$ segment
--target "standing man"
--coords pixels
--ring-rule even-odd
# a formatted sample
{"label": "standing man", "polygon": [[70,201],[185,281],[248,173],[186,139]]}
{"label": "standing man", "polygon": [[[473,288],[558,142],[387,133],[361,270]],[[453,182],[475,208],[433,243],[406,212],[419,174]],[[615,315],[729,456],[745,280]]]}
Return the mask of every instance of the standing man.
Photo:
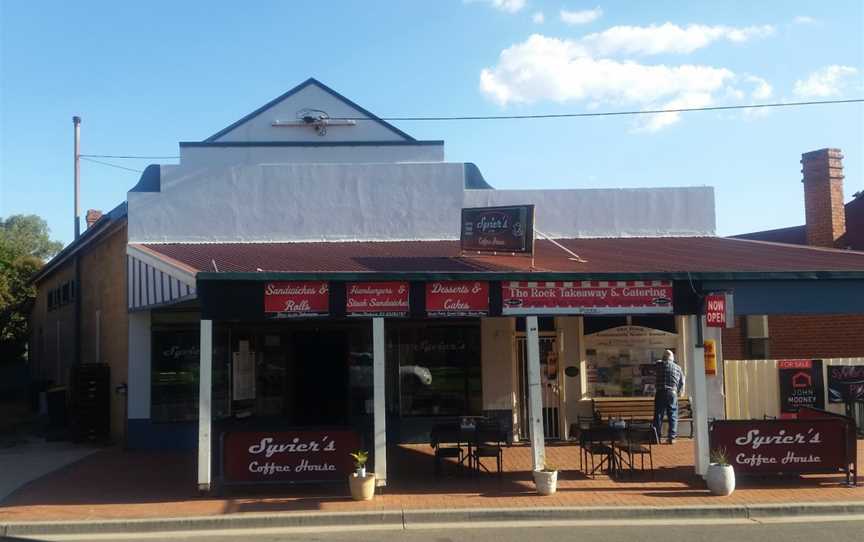
{"label": "standing man", "polygon": [[683,370],[675,363],[674,353],[668,349],[664,351],[663,360],[658,360],[656,364],[656,386],[654,406],[654,425],[658,439],[662,440],[661,436],[662,424],[664,416],[668,417],[669,431],[667,443],[671,444],[675,442],[677,436],[678,414],[678,396],[683,392],[684,380]]}

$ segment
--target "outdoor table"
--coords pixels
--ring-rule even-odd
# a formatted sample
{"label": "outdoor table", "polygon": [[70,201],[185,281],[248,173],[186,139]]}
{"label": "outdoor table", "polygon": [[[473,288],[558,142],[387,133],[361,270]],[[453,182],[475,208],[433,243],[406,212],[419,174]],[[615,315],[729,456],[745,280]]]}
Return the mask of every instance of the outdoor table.
{"label": "outdoor table", "polygon": [[466,447],[466,453],[458,463],[462,468],[467,459],[470,467],[475,447],[478,445],[477,440],[478,434],[482,431],[488,431],[488,427],[484,429],[482,421],[488,421],[485,418],[471,417],[476,420],[475,425],[468,427],[462,425],[458,422],[437,424],[433,426],[430,435],[430,445],[435,448],[442,444],[454,444]]}
{"label": "outdoor table", "polygon": [[[605,462],[608,466],[608,472],[610,476],[615,476],[618,471],[618,461],[614,449],[614,443],[619,442],[626,438],[626,425],[622,423],[620,425],[598,424],[593,424],[588,427],[581,430],[580,437],[580,453],[583,454],[586,474],[593,475]],[[588,451],[584,445],[589,442],[598,444],[609,447],[605,461],[601,461],[591,472],[588,472],[587,459],[588,461]]]}

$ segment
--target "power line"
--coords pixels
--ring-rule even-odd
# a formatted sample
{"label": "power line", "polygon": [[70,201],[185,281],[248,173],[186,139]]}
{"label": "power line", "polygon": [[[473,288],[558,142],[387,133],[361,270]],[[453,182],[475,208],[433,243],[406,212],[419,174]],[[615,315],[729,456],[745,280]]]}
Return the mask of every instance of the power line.
{"label": "power line", "polygon": [[618,116],[689,112],[733,110],[763,108],[773,108],[803,106],[856,103],[864,102],[864,97],[854,99],[794,102],[759,104],[667,109],[577,113],[520,115],[458,116],[428,116],[380,117],[376,118],[362,117],[331,117],[332,120],[373,121],[377,120],[394,121],[427,121],[504,120],[543,119]]}
{"label": "power line", "polygon": [[90,158],[84,155],[80,155],[80,159],[90,162],[119,169],[125,170],[138,173],[143,173],[143,171],[141,170],[134,169],[119,165],[101,161]]}
{"label": "power line", "polygon": [[99,158],[122,159],[179,159],[181,156],[153,156],[131,155],[110,155],[88,154],[81,154],[80,157],[83,158]]}

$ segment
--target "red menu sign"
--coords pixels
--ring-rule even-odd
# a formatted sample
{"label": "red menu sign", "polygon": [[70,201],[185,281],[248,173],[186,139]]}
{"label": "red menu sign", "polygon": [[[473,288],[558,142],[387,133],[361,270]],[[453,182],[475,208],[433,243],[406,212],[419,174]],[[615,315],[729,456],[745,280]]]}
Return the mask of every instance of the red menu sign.
{"label": "red menu sign", "polygon": [[225,479],[229,482],[284,482],[344,480],[353,470],[353,459],[348,454],[360,448],[360,437],[352,430],[324,431],[248,432],[228,432],[223,438],[223,458]]}
{"label": "red menu sign", "polygon": [[409,311],[409,284],[405,282],[363,282],[359,283],[348,283],[346,287],[346,316],[402,317],[407,315]]}
{"label": "red menu sign", "polygon": [[281,317],[294,317],[327,315],[329,311],[329,284],[325,281],[284,281],[266,283],[264,290],[264,313],[277,313]]}
{"label": "red menu sign", "polygon": [[716,421],[711,425],[710,440],[710,449],[724,449],[729,462],[738,473],[821,472],[848,468],[849,460],[846,456],[847,421],[840,418],[809,418],[805,419],[766,420],[738,420]]}
{"label": "red menu sign", "polygon": [[507,315],[559,314],[673,314],[673,287],[671,281],[578,281],[574,282],[502,282],[502,313]]}
{"label": "red menu sign", "polygon": [[489,311],[489,291],[488,282],[472,281],[436,281],[426,283],[426,311],[429,317],[447,316],[451,317],[468,316],[486,316]]}

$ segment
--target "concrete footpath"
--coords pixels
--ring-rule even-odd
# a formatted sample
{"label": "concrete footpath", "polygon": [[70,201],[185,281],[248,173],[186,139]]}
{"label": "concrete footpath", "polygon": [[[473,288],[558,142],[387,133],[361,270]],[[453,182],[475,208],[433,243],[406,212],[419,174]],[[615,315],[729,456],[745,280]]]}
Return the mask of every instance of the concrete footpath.
{"label": "concrete footpath", "polygon": [[66,442],[49,442],[33,437],[29,437],[14,441],[12,445],[0,447],[0,502],[21,487],[50,473],[80,460],[98,451],[98,448],[79,445]]}
{"label": "concrete footpath", "polygon": [[864,518],[864,502],[836,502],[830,503],[769,504],[761,505],[633,507],[544,507],[484,509],[390,510],[355,512],[291,512],[264,514],[233,514],[179,518],[45,522],[0,522],[0,536],[19,537],[45,536],[108,535],[176,532],[181,533],[263,529],[330,530],[373,529],[423,529],[445,524],[451,526],[461,524],[500,526],[508,523],[524,525],[587,524],[612,521],[619,522],[694,522],[707,521],[714,522],[795,520],[799,518],[825,519],[838,518]]}

